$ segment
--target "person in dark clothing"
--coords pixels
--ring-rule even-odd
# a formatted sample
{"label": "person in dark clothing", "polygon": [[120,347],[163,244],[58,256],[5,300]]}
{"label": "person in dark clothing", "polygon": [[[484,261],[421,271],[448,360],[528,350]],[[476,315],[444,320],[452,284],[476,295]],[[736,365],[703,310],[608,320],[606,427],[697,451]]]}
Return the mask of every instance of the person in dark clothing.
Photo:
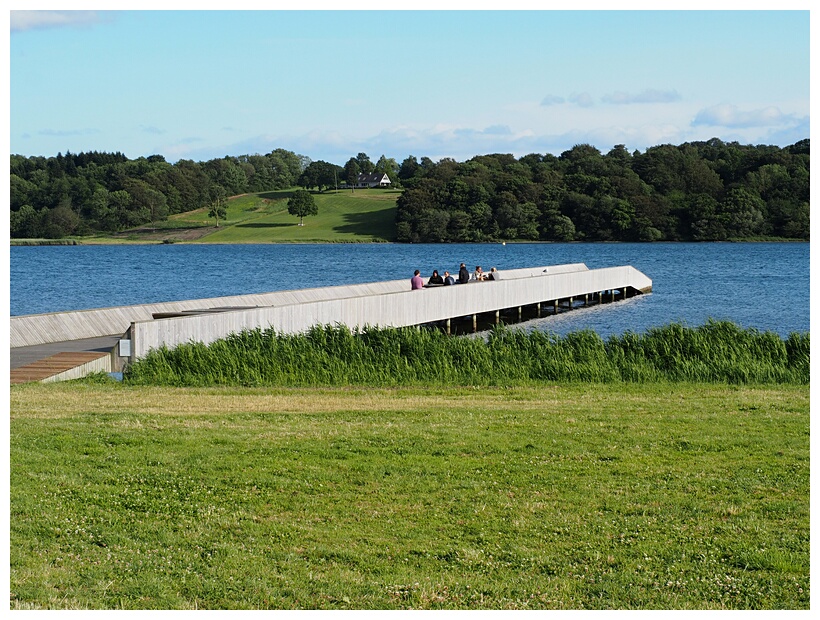
{"label": "person in dark clothing", "polygon": [[455,284],[455,280],[449,272],[450,271],[445,271],[444,276],[444,285],[453,285]]}
{"label": "person in dark clothing", "polygon": [[439,274],[437,270],[433,270],[432,274],[428,281],[427,285],[444,285],[444,280]]}
{"label": "person in dark clothing", "polygon": [[470,279],[470,274],[466,267],[465,263],[461,263],[460,266],[458,278],[457,282],[460,284],[468,283]]}

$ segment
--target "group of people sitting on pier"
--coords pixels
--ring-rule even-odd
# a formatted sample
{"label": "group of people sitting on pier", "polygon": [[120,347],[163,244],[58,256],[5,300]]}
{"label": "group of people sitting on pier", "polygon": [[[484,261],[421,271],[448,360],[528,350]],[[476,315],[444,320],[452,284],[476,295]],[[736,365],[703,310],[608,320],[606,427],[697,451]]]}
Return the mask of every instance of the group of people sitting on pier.
{"label": "group of people sitting on pier", "polygon": [[496,267],[492,267],[489,273],[485,273],[481,266],[476,266],[475,271],[469,272],[464,263],[461,263],[457,277],[455,277],[448,271],[444,271],[444,276],[440,275],[438,270],[433,270],[431,277],[428,280],[427,284],[424,284],[420,271],[416,269],[411,280],[411,289],[414,290],[431,287],[442,286],[492,280],[500,280],[500,274]]}

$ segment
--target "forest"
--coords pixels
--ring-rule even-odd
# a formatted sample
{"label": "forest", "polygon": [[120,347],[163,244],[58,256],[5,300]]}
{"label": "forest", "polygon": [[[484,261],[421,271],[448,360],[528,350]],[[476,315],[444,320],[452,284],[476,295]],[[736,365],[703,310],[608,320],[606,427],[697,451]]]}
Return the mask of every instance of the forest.
{"label": "forest", "polygon": [[203,162],[182,159],[172,165],[161,155],[129,159],[121,153],[61,153],[54,157],[10,155],[10,233],[12,238],[58,238],[121,231],[162,221],[174,214],[215,205],[229,196],[297,187],[325,191],[354,181],[359,172],[385,172],[403,191],[397,202],[396,237],[399,242],[475,242],[508,240],[579,241],[709,241],[758,238],[809,239],[809,139],[785,147],[744,145],[716,140],[657,146],[631,153],[621,144],[604,154],[590,144],[577,145],[558,156],[533,154],[517,158],[509,154],[480,155],[461,163],[447,157],[436,162],[427,157],[408,156],[401,164],[383,155],[375,164],[362,152],[341,166],[278,148],[265,155],[228,156]]}
{"label": "forest", "polygon": [[631,153],[621,144],[604,154],[591,145],[578,145],[558,156],[533,154],[518,158],[502,154],[478,156],[462,163],[447,159],[437,162],[404,160],[398,173],[405,189],[398,201],[396,239],[407,242],[474,242],[508,240],[581,241],[709,241],[762,238],[809,239],[809,139],[784,148],[773,146],[746,146],[716,139],[679,145],[662,145]]}

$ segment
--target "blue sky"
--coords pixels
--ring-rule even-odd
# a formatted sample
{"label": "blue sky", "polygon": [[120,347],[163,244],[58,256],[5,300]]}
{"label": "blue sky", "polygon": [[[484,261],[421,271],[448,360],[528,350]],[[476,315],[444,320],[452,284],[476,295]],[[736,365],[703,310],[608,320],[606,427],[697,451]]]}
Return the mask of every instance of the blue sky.
{"label": "blue sky", "polygon": [[29,156],[86,151],[120,151],[130,158],[159,154],[172,161],[268,152],[279,147],[342,165],[348,158],[365,151],[374,161],[383,154],[400,162],[409,155],[465,160],[484,153],[560,153],[582,142],[606,152],[616,144],[643,151],[652,145],[710,139],[785,146],[809,136],[810,94],[810,19],[808,10],[796,11],[227,11],[181,11],[13,11],[10,16],[10,153]]}

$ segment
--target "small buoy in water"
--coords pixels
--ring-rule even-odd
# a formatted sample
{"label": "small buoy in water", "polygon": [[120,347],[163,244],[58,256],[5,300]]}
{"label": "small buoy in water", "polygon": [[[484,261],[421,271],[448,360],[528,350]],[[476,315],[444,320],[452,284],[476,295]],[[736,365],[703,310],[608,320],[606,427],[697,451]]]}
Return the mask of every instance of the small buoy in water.
{"label": "small buoy in water", "polygon": [[505,246],[506,244],[505,240],[504,242],[503,240],[502,245]]}

